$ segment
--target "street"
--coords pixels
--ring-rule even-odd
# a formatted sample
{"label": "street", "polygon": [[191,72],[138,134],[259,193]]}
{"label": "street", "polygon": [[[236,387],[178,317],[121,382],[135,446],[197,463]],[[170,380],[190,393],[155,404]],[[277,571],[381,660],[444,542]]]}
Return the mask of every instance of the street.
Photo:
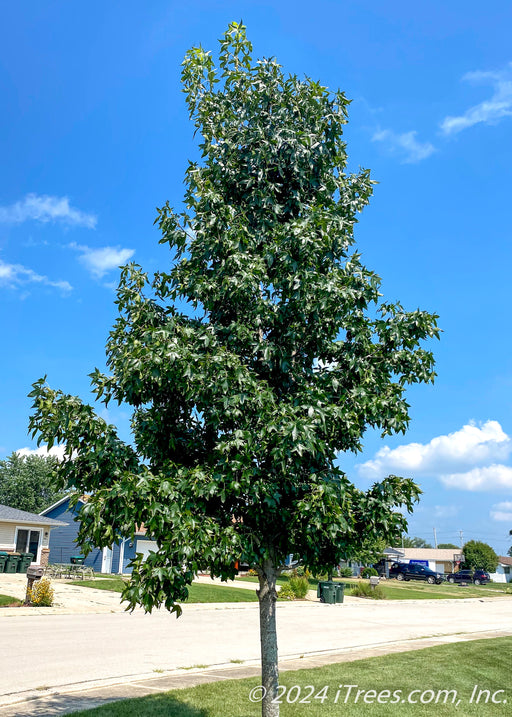
{"label": "street", "polygon": [[[15,693],[111,678],[134,678],[141,675],[154,676],[160,672],[182,667],[207,666],[238,660],[248,661],[259,659],[258,606],[254,603],[241,605],[197,605],[185,607],[183,616],[178,619],[161,610],[147,616],[140,612],[133,613],[14,616],[1,620],[0,702]],[[359,602],[333,606],[316,603],[284,603],[278,605],[278,627],[280,659],[289,656],[367,646],[434,635],[448,635],[463,632],[479,632],[503,629],[512,625],[512,600],[505,598],[479,600]]]}

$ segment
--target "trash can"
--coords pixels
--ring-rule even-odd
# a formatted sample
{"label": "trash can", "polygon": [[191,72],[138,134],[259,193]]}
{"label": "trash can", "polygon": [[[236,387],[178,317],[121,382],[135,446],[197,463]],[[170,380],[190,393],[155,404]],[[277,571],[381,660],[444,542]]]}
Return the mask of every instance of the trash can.
{"label": "trash can", "polygon": [[71,557],[70,558],[70,562],[71,564],[75,564],[82,565],[83,564],[85,560],[85,556],[73,556]]}
{"label": "trash can", "polygon": [[0,573],[3,573],[5,569],[5,565],[7,561],[7,554],[0,554]]}
{"label": "trash can", "polygon": [[17,571],[18,564],[20,560],[20,555],[16,554],[9,554],[5,566],[5,573],[16,573]]}
{"label": "trash can", "polygon": [[29,553],[20,553],[20,559],[18,563],[17,570],[18,573],[26,573],[27,569],[31,564],[34,558],[33,554]]}
{"label": "trash can", "polygon": [[336,602],[339,603],[343,603],[344,601],[344,592],[345,584],[343,583],[335,583],[336,597]]}
{"label": "trash can", "polygon": [[336,585],[331,581],[323,581],[318,583],[317,594],[321,602],[329,604],[336,604]]}

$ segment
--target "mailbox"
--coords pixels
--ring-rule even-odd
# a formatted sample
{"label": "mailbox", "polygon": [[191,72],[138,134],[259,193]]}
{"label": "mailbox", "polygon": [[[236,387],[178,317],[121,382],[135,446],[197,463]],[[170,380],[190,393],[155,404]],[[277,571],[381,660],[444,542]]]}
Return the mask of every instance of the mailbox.
{"label": "mailbox", "polygon": [[36,580],[42,578],[44,574],[44,567],[40,566],[29,566],[27,569],[27,578],[30,580]]}
{"label": "mailbox", "polygon": [[370,579],[370,585],[372,588],[373,590],[379,583],[379,577],[377,576],[371,576]]}

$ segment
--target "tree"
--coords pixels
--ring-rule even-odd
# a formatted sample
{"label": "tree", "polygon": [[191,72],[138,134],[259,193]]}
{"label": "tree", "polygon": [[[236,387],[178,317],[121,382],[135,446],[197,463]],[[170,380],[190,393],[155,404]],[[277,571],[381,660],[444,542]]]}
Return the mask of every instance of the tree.
{"label": "tree", "polygon": [[499,560],[498,556],[492,548],[492,547],[485,543],[480,541],[470,540],[463,546],[464,562],[464,569],[481,569],[490,572],[495,572],[497,568]]}
{"label": "tree", "polygon": [[423,539],[419,537],[415,537],[403,536],[402,539],[402,546],[405,548],[432,548],[432,545]]}
{"label": "tree", "polygon": [[106,405],[112,400],[133,407],[133,446],[120,441],[115,429],[77,398],[52,389],[41,379],[34,384],[31,429],[40,441],[67,446],[59,480],[93,496],[81,510],[79,540],[85,545],[107,546],[142,522],[160,548],[144,561],[138,555],[124,598],[149,610],[162,604],[179,614],[194,574],[205,569],[225,580],[235,577],[237,559],[252,566],[258,573],[262,655],[263,715],[278,715],[278,705],[271,704],[277,690],[276,580],[290,552],[316,572],[350,558],[370,540],[395,541],[407,527],[404,513],[411,510],[421,491],[410,479],[388,476],[365,492],[355,488],[336,463],[339,451],[360,451],[366,427],[378,427],[384,435],[405,431],[409,420],[405,391],[407,384],[433,381],[433,355],[421,347],[422,340],[439,335],[435,315],[381,300],[379,277],[364,266],[353,248],[356,216],[370,200],[373,184],[368,171],[345,174],[347,155],[342,137],[349,102],[341,91],[332,95],[315,81],[284,75],[274,58],[253,63],[244,27],[233,22],[220,43],[219,70],[209,53],[198,47],[187,52],[181,76],[191,117],[201,137],[202,164],[191,163],[186,173],[185,211],[178,215],[167,202],[157,213],[162,240],[173,251],[173,267],[150,278],[134,264],[123,267],[117,294],[119,315],[107,343],[108,376],[96,369],[91,375],[93,391]]}
{"label": "tree", "polygon": [[438,549],[451,549],[455,550],[459,548],[459,546],[451,543],[442,543],[438,544]]}
{"label": "tree", "polygon": [[30,512],[38,513],[60,499],[64,495],[63,491],[55,489],[54,484],[56,471],[59,462],[55,456],[22,456],[15,452],[0,462],[0,503],[11,507]]}

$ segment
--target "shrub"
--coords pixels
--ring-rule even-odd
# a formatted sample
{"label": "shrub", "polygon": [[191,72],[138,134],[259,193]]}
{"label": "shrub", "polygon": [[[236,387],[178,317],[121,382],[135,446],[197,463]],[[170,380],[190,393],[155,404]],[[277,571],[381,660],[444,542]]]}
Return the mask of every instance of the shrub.
{"label": "shrub", "polygon": [[290,577],[289,582],[281,588],[278,594],[279,598],[293,600],[300,599],[304,599],[309,589],[309,583],[306,577],[302,576],[298,576],[296,577]]}
{"label": "shrub", "polygon": [[299,576],[290,578],[289,584],[297,600],[298,599],[304,599],[306,596],[309,589],[309,583],[307,577],[303,576]]}
{"label": "shrub", "polygon": [[360,582],[351,589],[350,595],[356,597],[360,597],[374,599],[385,599],[385,595],[381,587],[379,586],[372,588],[370,584],[365,582]]}
{"label": "shrub", "polygon": [[351,568],[349,567],[343,567],[339,569],[339,576],[343,578],[348,578],[353,577],[353,572]]}
{"label": "shrub", "polygon": [[278,593],[279,600],[280,599],[293,600],[297,598],[295,598],[295,594],[290,584],[288,583],[281,587],[281,588]]}
{"label": "shrub", "polygon": [[370,577],[379,575],[376,569],[372,567],[365,567],[361,572],[361,577],[364,578],[368,579]]}
{"label": "shrub", "polygon": [[28,590],[28,597],[31,604],[35,606],[46,607],[50,607],[53,605],[54,597],[54,591],[48,578],[43,578],[40,580],[35,582],[31,590]]}

